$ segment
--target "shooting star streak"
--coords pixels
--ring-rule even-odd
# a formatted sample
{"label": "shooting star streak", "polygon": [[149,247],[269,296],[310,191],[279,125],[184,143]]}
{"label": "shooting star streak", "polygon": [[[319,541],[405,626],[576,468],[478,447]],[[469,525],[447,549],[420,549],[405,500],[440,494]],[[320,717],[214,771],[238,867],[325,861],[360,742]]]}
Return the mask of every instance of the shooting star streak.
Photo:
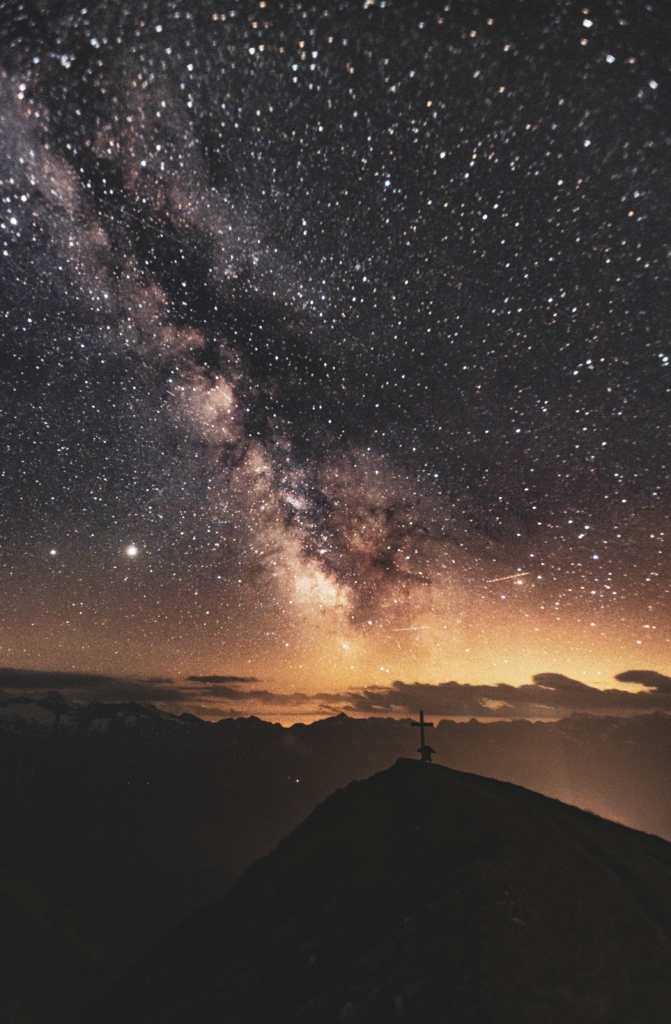
{"label": "shooting star streak", "polygon": [[518,579],[530,574],[531,573],[527,571],[493,579],[484,582],[489,583],[499,582],[512,579]]}
{"label": "shooting star streak", "polygon": [[428,625],[423,626],[414,626],[398,628],[389,631],[392,632],[415,631],[429,629]]}

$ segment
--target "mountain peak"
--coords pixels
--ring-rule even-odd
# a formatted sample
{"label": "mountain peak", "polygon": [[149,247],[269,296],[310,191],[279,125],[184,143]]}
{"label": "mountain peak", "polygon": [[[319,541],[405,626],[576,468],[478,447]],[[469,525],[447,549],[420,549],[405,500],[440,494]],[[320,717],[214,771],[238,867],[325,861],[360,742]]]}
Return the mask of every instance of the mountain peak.
{"label": "mountain peak", "polygon": [[534,1024],[602,1021],[662,1024],[671,1003],[671,846],[663,841],[601,819],[516,786],[400,757],[391,768],[334,793],[270,854],[252,866],[227,895],[178,929],[136,973],[120,998],[92,1021],[226,1024],[353,1022],[380,1024],[396,1019],[420,1024],[449,1022]]}

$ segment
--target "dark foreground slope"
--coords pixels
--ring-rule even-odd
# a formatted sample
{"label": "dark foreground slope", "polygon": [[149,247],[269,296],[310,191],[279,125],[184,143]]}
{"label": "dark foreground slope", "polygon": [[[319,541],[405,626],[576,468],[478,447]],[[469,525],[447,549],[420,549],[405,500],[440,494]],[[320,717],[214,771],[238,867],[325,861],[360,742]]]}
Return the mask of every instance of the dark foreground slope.
{"label": "dark foreground slope", "polygon": [[514,786],[436,766],[401,759],[391,768],[334,794],[269,855],[252,866],[227,895],[179,928],[136,972],[117,999],[86,1018],[90,1024],[292,1022],[299,1024],[419,1022],[453,1024],[570,1024],[668,1022],[671,999],[671,846],[658,838],[639,833]]}
{"label": "dark foreground slope", "polygon": [[101,952],[69,913],[44,894],[16,875],[0,868],[0,1020],[5,1024],[36,1024],[45,1020],[53,1024],[68,1024],[99,992],[110,975]]}
{"label": "dark foreground slope", "polygon": [[[223,894],[252,862],[270,851],[335,789],[386,768],[399,757],[414,756],[419,740],[407,721],[338,717],[286,728],[253,718],[206,722],[189,715],[177,716],[134,703],[74,705],[55,693],[38,700],[20,698],[0,703],[0,863],[71,913],[102,948],[112,965],[124,971],[150,950],[179,921]],[[625,719],[577,716],[554,723],[507,722],[489,723],[444,721],[430,733],[437,761],[453,768],[515,783],[671,840],[671,716],[651,715]]]}

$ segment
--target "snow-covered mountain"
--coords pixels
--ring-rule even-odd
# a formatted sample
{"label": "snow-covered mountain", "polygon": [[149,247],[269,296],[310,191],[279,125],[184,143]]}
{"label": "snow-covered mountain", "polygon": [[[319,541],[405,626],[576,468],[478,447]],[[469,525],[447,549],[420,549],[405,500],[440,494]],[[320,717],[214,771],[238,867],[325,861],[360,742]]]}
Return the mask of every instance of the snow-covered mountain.
{"label": "snow-covered mountain", "polygon": [[84,704],[69,701],[56,691],[48,691],[44,697],[36,698],[17,696],[0,702],[0,728],[12,731],[27,729],[44,734],[57,731],[72,733],[83,731],[96,732],[134,727],[150,729],[161,723],[169,727],[184,728],[207,724],[192,716],[176,716],[160,710],[152,705],[134,702],[116,703],[95,702]]}

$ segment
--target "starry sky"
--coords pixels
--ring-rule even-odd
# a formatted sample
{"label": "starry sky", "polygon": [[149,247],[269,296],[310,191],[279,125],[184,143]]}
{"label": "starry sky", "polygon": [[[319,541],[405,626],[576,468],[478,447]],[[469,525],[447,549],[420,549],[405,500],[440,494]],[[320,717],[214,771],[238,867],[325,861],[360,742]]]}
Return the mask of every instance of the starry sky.
{"label": "starry sky", "polygon": [[597,685],[634,710],[669,686],[670,313],[671,23],[662,3],[510,0],[283,2],[4,2],[0,5],[0,664],[7,668],[82,673],[80,685],[109,694],[128,692],[214,717],[235,711],[299,717],[337,708],[404,710],[412,684],[458,687],[448,713],[505,713],[512,685],[564,696],[561,708],[581,709],[585,682]]}

